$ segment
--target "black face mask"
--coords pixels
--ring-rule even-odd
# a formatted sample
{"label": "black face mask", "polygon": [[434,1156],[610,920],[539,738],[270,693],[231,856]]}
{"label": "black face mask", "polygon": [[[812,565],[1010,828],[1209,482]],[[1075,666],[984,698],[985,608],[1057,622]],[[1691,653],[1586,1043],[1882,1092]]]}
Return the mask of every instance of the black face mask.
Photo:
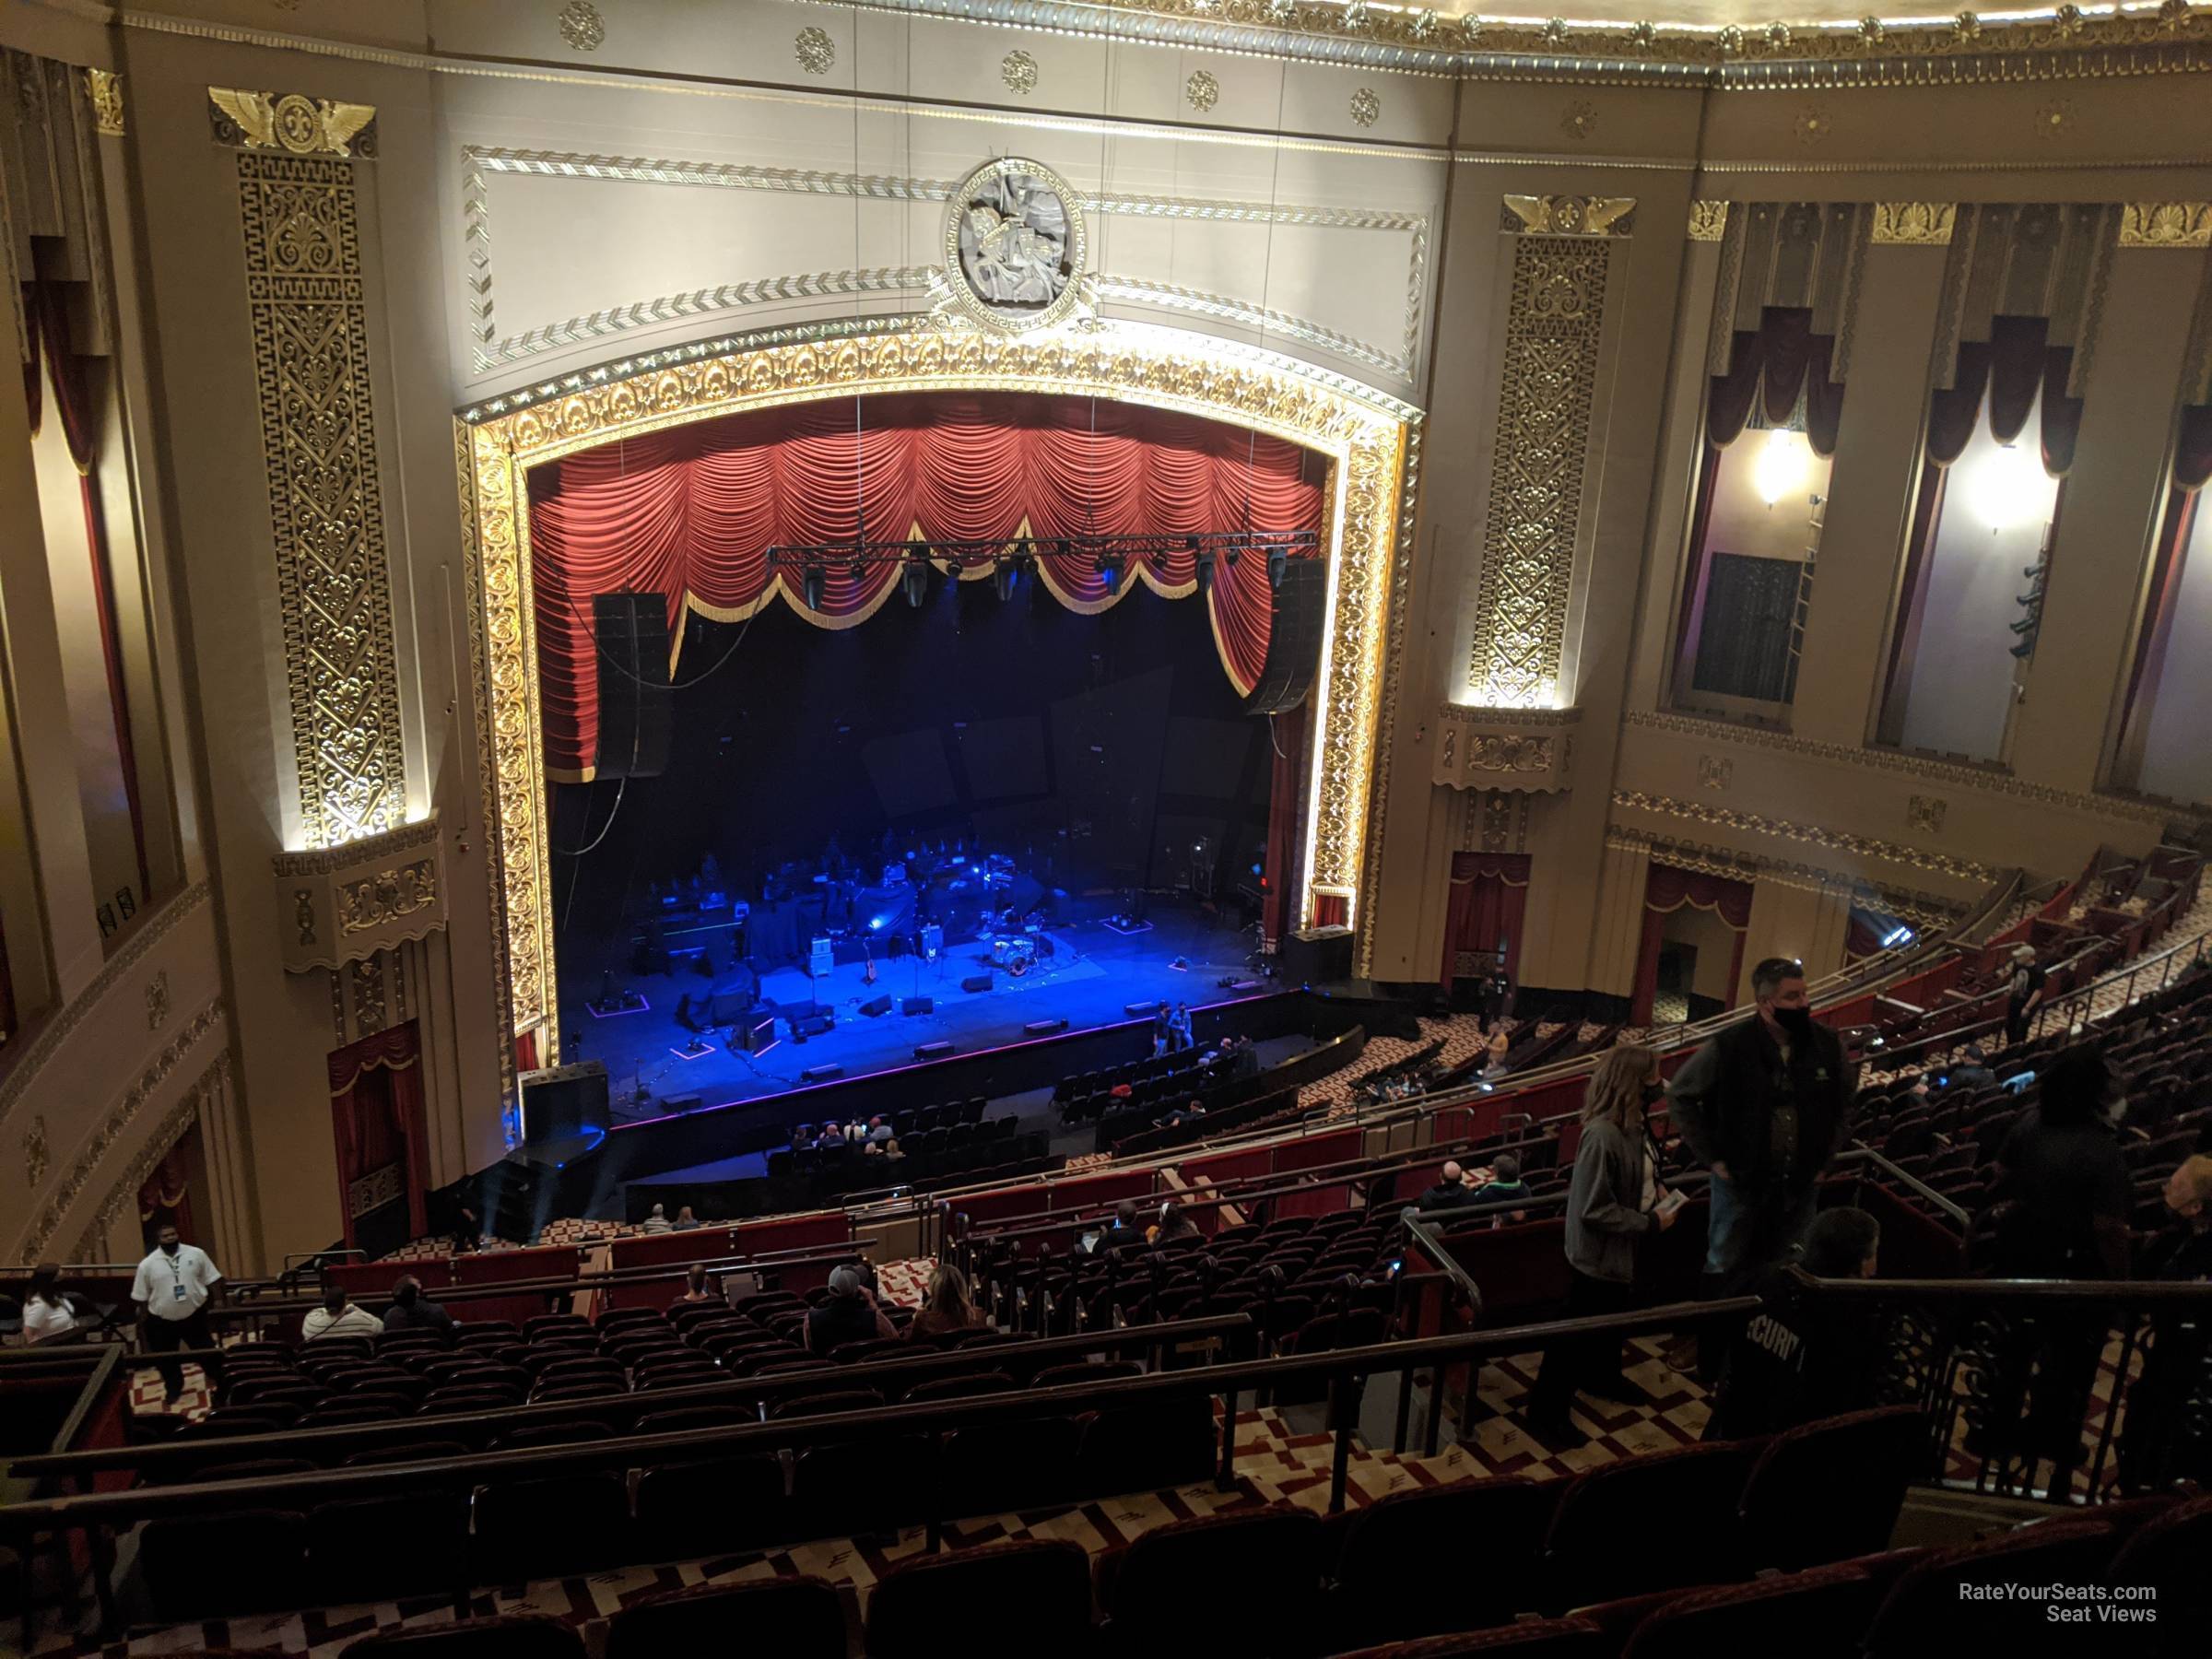
{"label": "black face mask", "polygon": [[173,1256],[177,1253],[180,1247],[179,1241],[174,1240],[170,1240],[159,1242],[159,1249],[168,1255]]}
{"label": "black face mask", "polygon": [[1665,1099],[1666,1088],[1663,1082],[1651,1081],[1641,1085],[1641,1099],[1646,1107],[1654,1106]]}
{"label": "black face mask", "polygon": [[1808,1038],[1814,1024],[1811,1010],[1800,1007],[1777,1007],[1772,1010],[1774,1018],[1787,1035],[1794,1041]]}

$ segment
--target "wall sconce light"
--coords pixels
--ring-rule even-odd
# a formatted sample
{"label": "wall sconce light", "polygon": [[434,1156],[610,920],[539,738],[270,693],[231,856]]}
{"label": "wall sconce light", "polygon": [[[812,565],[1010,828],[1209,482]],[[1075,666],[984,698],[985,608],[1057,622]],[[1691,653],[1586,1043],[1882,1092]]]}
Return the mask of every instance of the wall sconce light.
{"label": "wall sconce light", "polygon": [[1972,485],[1973,508],[1994,535],[2027,521],[2049,494],[2049,479],[2037,457],[2015,444],[2004,444],[1976,468]]}
{"label": "wall sconce light", "polygon": [[1766,441],[1753,465],[1753,485],[1763,502],[1771,509],[1783,498],[1806,492],[1813,465],[1809,445],[1803,434],[1782,428],[1768,431]]}

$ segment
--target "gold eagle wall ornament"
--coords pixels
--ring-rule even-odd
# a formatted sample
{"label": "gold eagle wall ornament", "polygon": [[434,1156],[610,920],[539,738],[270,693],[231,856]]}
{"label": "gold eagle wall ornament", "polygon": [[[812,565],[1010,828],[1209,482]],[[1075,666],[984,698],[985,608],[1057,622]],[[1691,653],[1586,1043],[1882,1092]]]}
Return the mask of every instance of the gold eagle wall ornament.
{"label": "gold eagle wall ornament", "polygon": [[218,142],[242,148],[280,150],[297,155],[372,158],[376,153],[375,107],[338,100],[312,99],[301,93],[276,93],[211,87],[207,89],[214,134]]}

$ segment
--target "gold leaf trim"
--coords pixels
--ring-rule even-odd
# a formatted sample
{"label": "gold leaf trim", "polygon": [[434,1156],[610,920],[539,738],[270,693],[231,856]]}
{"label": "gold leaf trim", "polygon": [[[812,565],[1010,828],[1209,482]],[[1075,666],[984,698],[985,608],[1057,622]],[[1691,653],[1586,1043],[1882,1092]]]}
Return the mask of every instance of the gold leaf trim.
{"label": "gold leaf trim", "polygon": [[1729,202],[1699,200],[1691,202],[1686,239],[1693,241],[1719,242],[1724,235],[1730,206]]}
{"label": "gold leaf trim", "polygon": [[1951,242],[1957,210],[1955,203],[1881,202],[1874,204],[1874,218],[1869,239],[1874,245],[1947,246]]}
{"label": "gold leaf trim", "polygon": [[210,122],[218,142],[239,148],[279,150],[293,155],[370,159],[377,155],[374,106],[316,99],[297,92],[280,93],[208,87]]}
{"label": "gold leaf trim", "polygon": [[2212,247],[2212,203],[2200,202],[2124,203],[2118,241],[2121,248],[2192,250]]}

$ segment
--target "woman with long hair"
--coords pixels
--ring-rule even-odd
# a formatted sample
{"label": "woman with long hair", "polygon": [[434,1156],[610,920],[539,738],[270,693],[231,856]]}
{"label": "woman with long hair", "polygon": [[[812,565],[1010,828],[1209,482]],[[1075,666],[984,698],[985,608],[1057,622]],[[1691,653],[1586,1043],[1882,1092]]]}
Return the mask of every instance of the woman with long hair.
{"label": "woman with long hair", "polygon": [[985,1317],[973,1302],[966,1278],[958,1267],[947,1263],[935,1268],[926,1289],[924,1303],[909,1326],[907,1334],[912,1340],[927,1339],[982,1328]]}
{"label": "woman with long hair", "polygon": [[[1665,1093],[1658,1056],[1653,1049],[1627,1043],[1606,1053],[1588,1084],[1566,1213],[1565,1248],[1571,1270],[1567,1317],[1592,1317],[1624,1312],[1634,1302],[1635,1252],[1639,1238],[1672,1226],[1674,1211],[1660,1206],[1665,1194],[1655,1180],[1656,1160],[1646,1129],[1647,1112]],[[1598,1337],[1555,1342],[1547,1350],[1524,1411],[1528,1425],[1547,1440],[1576,1444],[1585,1438],[1568,1417],[1571,1394],[1579,1388],[1611,1398],[1623,1393],[1618,1340]]]}
{"label": "woman with long hair", "polygon": [[41,1263],[34,1267],[23,1302],[22,1333],[26,1345],[46,1341],[78,1330],[74,1312],[58,1287],[59,1266],[53,1263]]}

